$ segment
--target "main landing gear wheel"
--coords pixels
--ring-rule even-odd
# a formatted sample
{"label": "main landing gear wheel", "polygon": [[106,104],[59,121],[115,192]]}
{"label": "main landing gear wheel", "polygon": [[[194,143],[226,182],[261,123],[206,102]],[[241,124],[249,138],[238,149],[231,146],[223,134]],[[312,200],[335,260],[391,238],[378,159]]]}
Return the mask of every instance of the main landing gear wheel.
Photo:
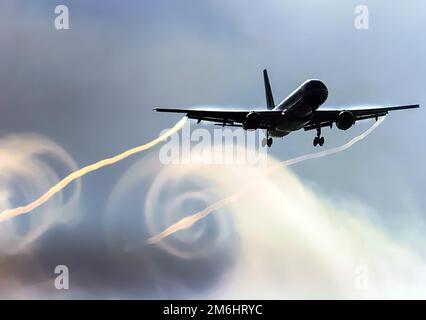
{"label": "main landing gear wheel", "polygon": [[317,130],[317,135],[314,139],[313,141],[313,145],[315,146],[320,145],[318,146],[323,146],[323,145],[325,141],[324,137],[321,137],[321,127],[318,127]]}
{"label": "main landing gear wheel", "polygon": [[324,137],[315,137],[313,141],[313,145],[315,146],[320,145],[318,146],[323,146],[323,145],[325,141]]}
{"label": "main landing gear wheel", "polygon": [[266,134],[266,138],[265,136],[262,140],[262,147],[265,147],[267,145],[269,147],[271,147],[273,142],[273,139],[271,137],[270,138],[268,134]]}

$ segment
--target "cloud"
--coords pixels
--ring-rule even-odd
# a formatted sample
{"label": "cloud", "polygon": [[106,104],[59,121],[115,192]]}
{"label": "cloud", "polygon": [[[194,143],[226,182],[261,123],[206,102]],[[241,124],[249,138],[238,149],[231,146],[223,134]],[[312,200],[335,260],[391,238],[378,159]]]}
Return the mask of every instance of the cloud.
{"label": "cloud", "polygon": [[[47,138],[32,134],[9,135],[0,140],[0,196],[0,211],[31,201],[43,193],[58,180],[61,171],[75,170],[77,166],[72,158],[59,146]],[[0,224],[0,251],[15,252],[29,245],[55,223],[72,223],[79,216],[78,207],[78,202],[80,191],[80,182],[77,182],[67,195],[60,193],[51,201],[28,217],[6,221]]]}
{"label": "cloud", "polygon": [[[418,284],[426,278],[425,266],[426,262],[416,249],[399,242],[378,225],[372,223],[368,211],[374,217],[374,210],[356,205],[350,201],[338,205],[322,194],[315,193],[276,159],[268,158],[274,174],[253,176],[252,167],[225,165],[190,165],[159,167],[153,159],[139,163],[129,170],[119,182],[110,200],[108,215],[109,237],[114,243],[112,252],[139,252],[146,240],[183,218],[211,204],[244,188],[244,193],[235,200],[228,203],[209,215],[190,223],[190,228],[169,235],[152,246],[152,252],[158,252],[149,258],[150,270],[160,278],[174,281],[158,281],[159,297],[170,297],[170,292],[182,286],[192,289],[179,292],[180,297],[242,298],[423,298],[426,293]],[[367,134],[362,134],[349,141],[348,148]],[[187,270],[175,267],[181,262],[190,263]],[[212,269],[220,272],[215,278],[207,274]],[[144,202],[134,194],[146,194]],[[245,189],[246,182],[251,180],[257,181]],[[196,284],[201,285],[205,290],[194,290]],[[343,151],[346,147],[338,147],[330,150]],[[299,159],[310,159],[316,156],[303,156]],[[321,155],[333,154],[325,150]],[[141,254],[142,259],[147,259],[147,254]],[[164,259],[158,259],[159,253]]]}
{"label": "cloud", "polygon": [[[221,297],[234,298],[425,298],[426,290],[418,285],[426,280],[426,262],[414,249],[399,243],[377,225],[372,224],[366,217],[353,210],[350,201],[346,202],[343,207],[336,208],[332,201],[313,192],[288,170],[284,168],[268,178],[258,180],[256,186],[240,201],[232,204],[232,213],[235,217],[242,255],[237,265],[220,291]],[[358,284],[365,280],[364,286]],[[241,172],[241,178],[245,175]]]}
{"label": "cloud", "polygon": [[[109,254],[113,257],[115,264],[129,265],[130,260],[134,262],[134,267],[138,274],[116,274],[114,278],[124,278],[135,277],[139,279],[143,278],[138,297],[163,298],[189,297],[201,292],[207,292],[219,282],[222,277],[232,265],[238,252],[238,235],[234,231],[233,216],[217,215],[209,217],[192,229],[170,238],[159,245],[152,246],[145,244],[149,236],[190,212],[198,210],[217,200],[223,194],[212,189],[211,183],[196,176],[191,178],[193,166],[162,166],[154,154],[137,163],[126,172],[118,182],[108,201],[106,218],[104,222]],[[141,275],[139,265],[145,265],[144,271]],[[147,283],[152,283],[154,288],[147,287]]]}
{"label": "cloud", "polygon": [[[251,185],[238,200],[227,204],[226,211],[211,213],[218,218],[233,217],[233,230],[238,236],[238,243],[228,242],[227,250],[234,249],[235,255],[233,263],[211,290],[200,295],[212,298],[372,298],[425,298],[426,290],[418,285],[426,280],[426,261],[415,249],[397,241],[377,224],[373,224],[366,214],[371,209],[358,212],[350,201],[338,206],[325,196],[315,193],[285,167],[281,167],[271,175],[256,176],[256,183]],[[203,181],[208,180],[211,190],[231,194],[240,189],[247,179],[253,179],[248,168],[227,166],[195,166],[186,169],[173,168],[173,175],[181,176],[188,180],[197,179]],[[159,248],[167,248],[180,242],[190,246],[197,244],[198,229],[209,221],[200,220],[184,233],[177,233],[164,240],[165,244],[159,243]],[[164,219],[178,221],[182,210],[164,211]],[[175,197],[179,197],[179,193],[172,192]],[[175,215],[174,220],[166,215]],[[278,164],[274,159],[270,165]],[[166,187],[161,193],[168,193]],[[203,249],[201,244],[195,248]],[[412,224],[419,223],[413,219]]]}
{"label": "cloud", "polygon": [[[246,165],[208,165],[194,164],[161,166],[154,152],[131,166],[117,182],[106,205],[106,215],[97,221],[98,228],[81,228],[81,224],[47,224],[35,242],[29,242],[18,250],[4,254],[0,262],[0,293],[8,297],[53,298],[348,298],[420,298],[426,296],[424,290],[417,285],[426,279],[426,261],[415,249],[399,242],[369,219],[364,208],[361,215],[350,201],[337,205],[325,196],[315,192],[274,158],[268,157],[270,167],[274,168],[273,175],[254,174],[253,167]],[[26,136],[24,140],[13,138],[4,140],[2,152],[15,160],[3,163],[17,166],[19,173],[26,172],[19,165],[19,160],[38,176],[25,177],[33,179],[54,173],[34,156],[44,152],[52,153],[64,161],[70,161],[59,147],[41,138],[36,139]],[[173,234],[153,245],[148,245],[146,240],[180,219],[236,192],[251,180],[255,180],[239,198],[193,224],[190,228]],[[70,268],[70,291],[58,291],[53,288],[54,266],[64,264]],[[2,202],[9,201],[8,192],[2,192]],[[16,218],[37,217],[37,211],[30,215]],[[20,145],[19,152],[4,152],[14,150]],[[361,140],[356,137],[350,141]]]}
{"label": "cloud", "polygon": [[[52,200],[29,215],[15,218],[0,223],[0,296],[9,298],[20,297],[29,291],[34,292],[33,298],[37,291],[24,284],[37,282],[40,269],[38,263],[39,258],[33,254],[46,232],[61,225],[75,226],[81,216],[79,208],[79,201],[81,185],[78,180],[75,185],[65,192],[58,193]],[[45,137],[33,134],[16,134],[0,138],[0,211],[4,210],[33,200],[48,189],[53,184],[59,180],[63,172],[75,170],[77,166],[73,160],[64,149]]]}

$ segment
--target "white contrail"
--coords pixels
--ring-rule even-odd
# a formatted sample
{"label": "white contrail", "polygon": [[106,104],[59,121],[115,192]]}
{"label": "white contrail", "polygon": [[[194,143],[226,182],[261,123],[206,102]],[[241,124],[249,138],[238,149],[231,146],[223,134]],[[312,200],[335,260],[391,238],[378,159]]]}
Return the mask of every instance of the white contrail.
{"label": "white contrail", "polygon": [[[192,215],[185,217],[158,234],[149,238],[147,242],[150,244],[154,244],[163,239],[178,231],[190,228],[193,224],[213,212],[238,199],[252,183],[255,183],[255,179],[251,179],[251,181],[241,188],[239,191],[232,195],[216,202],[204,209]],[[288,166],[308,160],[319,158],[338,153],[343,151],[349,148],[366,137],[380,125],[384,121],[385,117],[381,117],[368,129],[359,135],[355,137],[343,145],[333,148],[318,152],[307,154],[291,159],[283,161],[269,169],[266,172],[262,173],[267,175],[272,173],[279,168],[283,166]]]}
{"label": "white contrail", "polygon": [[167,138],[182,128],[188,118],[183,117],[175,126],[161,135],[157,138],[145,144],[126,151],[110,158],[105,159],[82,168],[70,174],[55,185],[37,199],[27,205],[11,209],[7,209],[0,213],[0,222],[14,217],[20,215],[28,213],[43,204],[73,181],[91,172],[112,164],[116,163],[130,156],[148,149],[151,148]]}

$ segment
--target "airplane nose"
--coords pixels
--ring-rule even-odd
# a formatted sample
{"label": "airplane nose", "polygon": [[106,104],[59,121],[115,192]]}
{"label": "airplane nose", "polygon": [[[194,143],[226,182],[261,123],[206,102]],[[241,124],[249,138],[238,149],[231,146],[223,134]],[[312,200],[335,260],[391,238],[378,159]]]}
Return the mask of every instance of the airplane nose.
{"label": "airplane nose", "polygon": [[315,79],[311,79],[306,82],[305,87],[306,96],[309,101],[315,104],[320,105],[325,102],[328,96],[328,90],[326,86],[321,80]]}
{"label": "airplane nose", "polygon": [[309,92],[310,100],[314,102],[319,105],[323,104],[326,100],[328,96],[328,90],[326,89],[313,89],[310,93]]}
{"label": "airplane nose", "polygon": [[327,89],[326,85],[320,80],[318,79],[311,79],[305,82],[305,88],[309,90],[312,89]]}

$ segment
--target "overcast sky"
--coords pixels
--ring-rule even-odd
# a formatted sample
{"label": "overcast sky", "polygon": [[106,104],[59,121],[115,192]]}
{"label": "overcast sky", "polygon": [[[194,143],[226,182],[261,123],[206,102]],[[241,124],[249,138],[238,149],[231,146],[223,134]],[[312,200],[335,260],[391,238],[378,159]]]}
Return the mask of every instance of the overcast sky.
{"label": "overcast sky", "polygon": [[[41,148],[47,143],[55,144],[53,156],[65,163],[66,167],[48,162],[56,169],[29,195],[36,196],[75,166],[80,167],[149,141],[178,120],[179,116],[151,112],[157,105],[174,107],[204,105],[243,107],[257,107],[265,105],[261,70],[267,67],[276,103],[309,78],[321,78],[329,88],[329,97],[324,106],[333,107],[414,104],[426,105],[424,85],[426,47],[422,32],[426,27],[426,4],[422,1],[399,2],[357,1],[205,1],[183,0],[137,1],[43,1],[43,5],[27,1],[2,0],[0,6],[0,139],[3,149],[15,153],[25,141],[31,141]],[[59,294],[45,289],[30,289],[53,278],[54,265],[65,264],[75,271],[75,291],[68,292],[66,297],[193,297],[199,294],[208,295],[235,264],[234,254],[240,250],[239,246],[218,246],[208,259],[181,260],[159,248],[142,246],[136,255],[131,249],[128,257],[122,247],[106,244],[103,218],[119,210],[119,221],[137,219],[135,207],[141,204],[159,169],[158,147],[147,154],[134,157],[82,179],[81,190],[77,188],[64,192],[64,203],[74,191],[78,200],[66,209],[57,201],[56,217],[68,214],[80,217],[76,224],[53,222],[27,246],[12,253],[4,251],[0,257],[0,297],[25,295],[41,297]],[[374,223],[385,229],[389,237],[411,246],[423,257],[424,214],[426,209],[424,164],[426,160],[424,124],[426,110],[393,112],[372,135],[352,148],[340,154],[295,165],[290,170],[307,186],[339,208],[349,202],[356,205]],[[312,151],[313,132],[301,131],[275,141],[269,155],[279,159],[285,159]],[[129,198],[118,209],[114,206],[126,175],[135,175],[141,162],[152,164],[153,170],[124,195]],[[372,124],[368,121],[345,132],[336,128],[323,130],[327,147],[339,146]],[[13,175],[4,173],[0,177],[0,185],[8,196],[7,206],[19,206],[26,198]],[[56,30],[54,9],[57,4],[66,4],[70,12],[70,30]],[[36,220],[28,227],[28,217],[19,217],[13,242],[16,247],[38,225]],[[354,27],[355,7],[360,4],[367,5],[369,12],[369,29],[360,31]],[[212,235],[223,232],[214,220],[200,246],[209,245]],[[231,233],[234,222],[230,217],[227,240],[238,244],[238,234]],[[153,264],[163,266],[159,276],[151,270]],[[47,214],[41,207],[34,214]],[[19,142],[9,140],[12,134]]]}

